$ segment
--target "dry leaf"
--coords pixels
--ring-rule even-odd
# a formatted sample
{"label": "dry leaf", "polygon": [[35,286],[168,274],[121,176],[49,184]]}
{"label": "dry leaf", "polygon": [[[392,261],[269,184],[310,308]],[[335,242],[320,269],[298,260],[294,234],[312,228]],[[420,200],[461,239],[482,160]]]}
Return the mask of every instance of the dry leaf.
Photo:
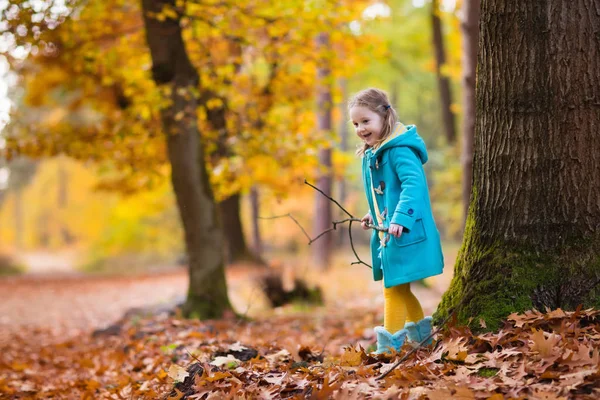
{"label": "dry leaf", "polygon": [[174,364],[172,364],[169,369],[168,372],[168,376],[175,381],[179,382],[183,382],[185,378],[189,376],[189,374],[186,370],[186,369],[178,365]]}

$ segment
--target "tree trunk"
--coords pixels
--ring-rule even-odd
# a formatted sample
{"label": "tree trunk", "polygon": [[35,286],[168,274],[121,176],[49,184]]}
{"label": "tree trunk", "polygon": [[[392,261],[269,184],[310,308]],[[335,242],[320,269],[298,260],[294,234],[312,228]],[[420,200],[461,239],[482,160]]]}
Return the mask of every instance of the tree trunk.
{"label": "tree trunk", "polygon": [[252,231],[253,245],[255,254],[257,258],[262,258],[263,247],[262,242],[260,231],[259,219],[260,215],[260,209],[259,192],[257,186],[252,186],[250,193],[251,208],[252,226]]}
{"label": "tree trunk", "polygon": [[[322,132],[328,132],[332,130],[331,115],[332,98],[330,85],[327,82],[330,77],[330,70],[325,60],[322,60],[322,64],[318,70],[318,80],[319,84],[317,96],[318,122],[318,130]],[[316,192],[315,203],[314,236],[316,236],[332,227],[332,210],[330,201],[320,193]],[[319,150],[318,157],[320,170],[316,185],[321,190],[331,197],[332,189],[332,160],[331,147]],[[331,260],[333,241],[333,235],[328,233],[312,244],[313,255],[313,259],[315,263],[319,268],[324,269],[328,267]],[[321,49],[329,47],[329,38],[327,34],[322,33],[317,36],[317,46]]]}
{"label": "tree trunk", "polygon": [[479,35],[479,18],[480,0],[464,0],[462,11],[463,19],[461,24],[462,36],[463,96],[463,113],[462,142],[462,167],[463,177],[462,181],[463,219],[465,222],[467,216],[470,198],[472,182],[473,154],[473,142],[474,138],[476,110],[475,97],[477,54]]}
{"label": "tree trunk", "polygon": [[[223,227],[224,234],[225,262],[229,264],[242,261],[262,262],[252,254],[246,243],[241,216],[240,200],[241,196],[239,192],[219,202],[218,206]],[[219,97],[217,94],[211,91],[205,91],[202,99],[206,102],[213,99],[220,99],[223,105],[220,107],[212,107],[206,109],[208,120],[214,130],[218,132],[218,137],[216,141],[216,149],[213,155],[214,161],[218,161],[232,156],[232,152],[227,143],[229,133],[227,127],[227,99]],[[239,72],[240,67],[239,63],[234,65],[236,73]]]}
{"label": "tree trunk", "polygon": [[474,326],[483,318],[489,330],[497,328],[500,320],[511,313],[531,309],[588,307],[600,305],[600,140],[598,132],[600,117],[600,49],[598,45],[600,18],[596,0],[583,0],[578,2],[541,0],[535,2],[488,0],[481,4],[480,45],[478,64],[476,133],[474,147],[474,184],[462,248],[456,264],[454,278],[435,316],[438,321],[455,308],[460,321],[473,317]]}
{"label": "tree trunk", "polygon": [[171,178],[184,230],[186,247],[189,258],[189,286],[187,298],[183,308],[184,315],[204,319],[222,317],[231,307],[228,297],[224,270],[223,233],[217,207],[215,203],[206,168],[203,148],[198,130],[196,117],[197,99],[190,91],[198,86],[199,78],[187,55],[178,19],[167,19],[161,21],[152,18],[147,14],[159,12],[165,4],[174,7],[175,0],[142,0],[143,16],[146,29],[146,37],[151,53],[153,78],[157,85],[169,85],[171,89],[171,97],[172,103],[161,111],[162,122],[166,137],[168,154],[172,169]]}
{"label": "tree trunk", "polygon": [[[65,167],[65,159],[58,159],[58,209],[64,210],[68,208],[68,180],[69,178],[68,173]],[[75,239],[71,233],[68,226],[65,221],[61,221],[60,232],[64,243],[68,245],[73,243]]]}
{"label": "tree trunk", "polygon": [[453,144],[456,138],[455,119],[451,109],[452,100],[450,83],[449,78],[443,75],[441,71],[442,66],[446,63],[446,57],[442,29],[441,20],[439,16],[439,0],[432,0],[431,9],[431,14],[433,43],[436,61],[436,70],[438,81],[442,114],[445,133],[448,143]]}
{"label": "tree trunk", "polygon": [[[342,100],[340,113],[342,117],[339,125],[340,145],[340,152],[344,154],[348,151],[348,138],[349,134],[348,125],[349,118],[347,106],[348,99],[347,86],[347,78],[341,78],[339,82],[342,96]],[[347,187],[346,176],[342,176],[339,183],[339,200],[340,204],[344,205],[347,197]],[[347,244],[349,240],[348,234],[346,226],[340,226],[337,238],[338,246],[343,246]]]}
{"label": "tree trunk", "polygon": [[219,206],[225,237],[226,263],[233,263],[243,261],[259,262],[259,259],[250,250],[247,245],[244,234],[241,218],[241,210],[240,203],[241,197],[239,193],[236,193],[231,196],[219,202]]}

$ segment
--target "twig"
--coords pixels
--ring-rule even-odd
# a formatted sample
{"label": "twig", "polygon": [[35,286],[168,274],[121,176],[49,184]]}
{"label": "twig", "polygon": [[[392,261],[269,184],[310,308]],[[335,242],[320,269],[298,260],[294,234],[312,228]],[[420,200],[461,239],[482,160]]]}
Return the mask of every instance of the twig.
{"label": "twig", "polygon": [[291,218],[300,228],[304,234],[308,239],[309,243],[313,241],[305,230],[295,218],[289,213],[287,214],[278,216],[266,217],[258,217],[258,219],[274,219],[286,217],[286,216]]}
{"label": "twig", "polygon": [[355,217],[351,214],[334,199],[329,196],[319,189],[305,180],[304,183],[310,186],[322,194],[337,205],[340,209],[346,213],[349,217],[353,218]]}
{"label": "twig", "polygon": [[[304,183],[316,190],[335,204],[345,213],[350,217],[345,219],[332,222],[333,227],[319,234],[313,240],[310,236],[298,221],[289,213],[283,215],[267,217],[257,217],[260,219],[274,219],[286,217],[291,218],[302,231],[309,241],[308,244],[310,245],[321,237],[330,232],[337,229],[337,225],[348,222],[349,226],[348,229],[351,247],[354,254],[358,261],[350,263],[351,265],[358,264],[362,264],[372,269],[372,266],[361,260],[354,246],[351,229],[353,222],[363,222],[362,220],[355,217],[350,213],[334,199],[326,194],[321,190],[307,181],[305,179]],[[367,228],[382,232],[388,232],[387,228],[376,226],[376,225],[366,223]]]}
{"label": "twig", "polygon": [[351,265],[358,264],[363,264],[372,269],[372,266],[368,264],[361,260],[356,251],[353,243],[352,234],[352,224],[355,220],[356,219],[352,219],[349,223],[348,231],[349,235],[351,248],[354,254],[358,261],[356,262],[352,262]]}
{"label": "twig", "polygon": [[308,244],[310,245],[315,241],[319,239],[319,238],[332,231],[336,230],[335,221],[334,223],[334,227],[326,230],[321,233],[313,239],[310,240]]}

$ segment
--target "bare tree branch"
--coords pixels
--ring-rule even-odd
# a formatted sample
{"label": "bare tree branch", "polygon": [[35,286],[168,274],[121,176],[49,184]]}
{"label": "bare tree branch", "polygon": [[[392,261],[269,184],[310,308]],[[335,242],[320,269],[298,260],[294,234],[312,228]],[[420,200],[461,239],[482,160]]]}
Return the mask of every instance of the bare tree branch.
{"label": "bare tree branch", "polygon": [[372,266],[368,264],[361,260],[356,251],[353,243],[352,232],[352,224],[356,219],[354,219],[354,218],[350,220],[348,230],[350,241],[351,248],[354,254],[358,261],[351,263],[351,265],[358,264],[362,264],[372,269]]}
{"label": "bare tree branch", "polygon": [[326,194],[321,190],[316,187],[305,180],[304,183],[310,186],[319,192],[337,205],[340,209],[346,213],[349,217],[353,218],[355,217],[351,214],[335,200]]}

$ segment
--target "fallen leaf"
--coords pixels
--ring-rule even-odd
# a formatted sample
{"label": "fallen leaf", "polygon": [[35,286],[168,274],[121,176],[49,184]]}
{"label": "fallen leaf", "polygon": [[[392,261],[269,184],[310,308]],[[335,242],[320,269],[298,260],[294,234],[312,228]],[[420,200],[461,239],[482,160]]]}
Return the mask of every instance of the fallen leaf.
{"label": "fallen leaf", "polygon": [[356,350],[352,347],[347,347],[341,357],[340,365],[354,367],[361,365],[362,361],[362,357],[363,351]]}
{"label": "fallen leaf", "polygon": [[175,381],[179,382],[183,382],[185,378],[189,376],[189,374],[186,370],[186,369],[178,365],[174,364],[172,364],[169,369],[168,372],[168,376]]}
{"label": "fallen leaf", "polygon": [[229,368],[234,368],[238,366],[241,362],[241,361],[237,359],[232,355],[230,354],[225,357],[221,356],[215,357],[215,359],[209,364],[221,367],[225,365]]}
{"label": "fallen leaf", "polygon": [[[541,330],[534,329],[532,329],[534,333],[529,337],[532,343],[531,348],[532,351],[537,351],[542,358],[549,358],[556,355],[557,348],[556,347],[561,339],[560,335],[550,333],[546,333]],[[548,338],[545,338],[547,334]]]}

